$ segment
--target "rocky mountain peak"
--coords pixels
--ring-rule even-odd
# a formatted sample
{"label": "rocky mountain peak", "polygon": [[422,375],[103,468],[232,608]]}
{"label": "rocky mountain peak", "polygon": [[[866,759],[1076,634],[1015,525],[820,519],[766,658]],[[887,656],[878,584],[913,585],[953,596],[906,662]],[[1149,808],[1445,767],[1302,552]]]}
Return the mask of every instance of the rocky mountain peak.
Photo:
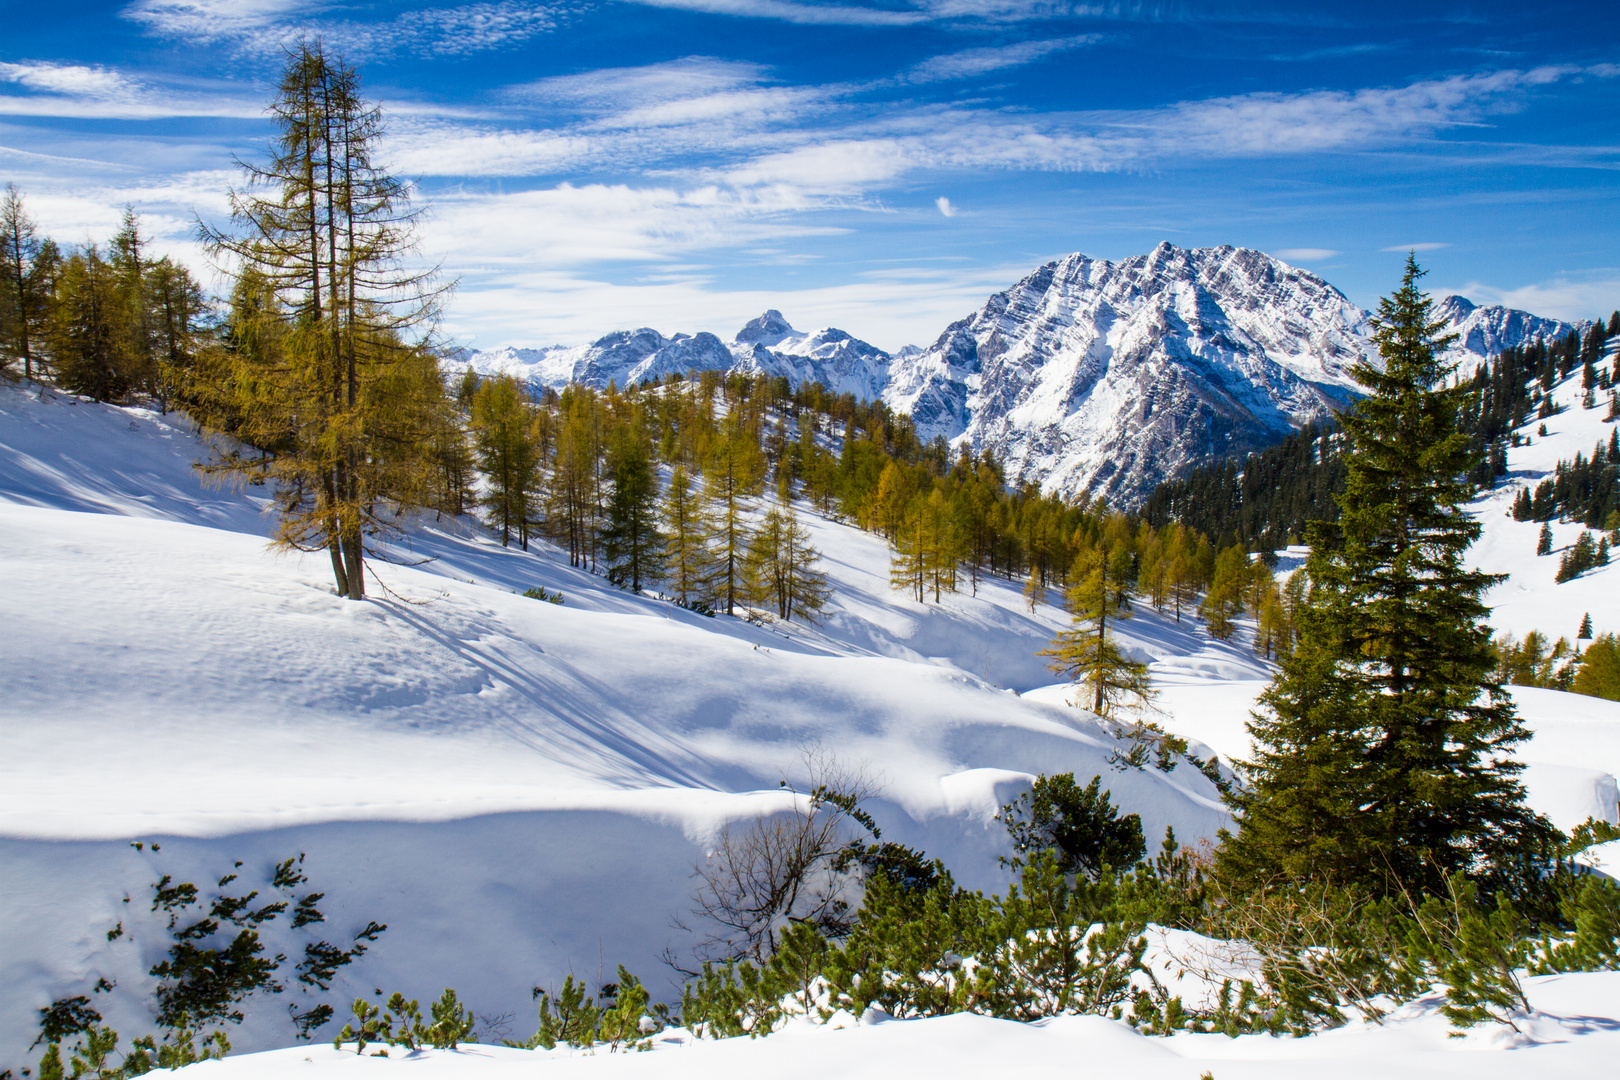
{"label": "rocky mountain peak", "polygon": [[768,346],[776,345],[786,338],[797,333],[777,309],[769,309],[760,316],[749,322],[738,332],[734,340],[740,344],[758,344]]}

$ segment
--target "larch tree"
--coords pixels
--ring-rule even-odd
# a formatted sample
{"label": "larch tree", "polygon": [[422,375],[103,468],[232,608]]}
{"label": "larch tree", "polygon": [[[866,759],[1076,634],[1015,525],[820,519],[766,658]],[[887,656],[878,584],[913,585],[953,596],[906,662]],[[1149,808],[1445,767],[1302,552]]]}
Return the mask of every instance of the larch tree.
{"label": "larch tree", "polygon": [[936,604],[940,601],[942,591],[956,592],[957,572],[963,551],[963,535],[948,499],[940,488],[936,487],[921,502],[916,511],[923,522],[924,552],[924,570]]}
{"label": "larch tree", "polygon": [[763,485],[764,461],[755,433],[747,427],[737,411],[728,415],[707,455],[704,471],[704,491],[715,526],[714,541],[717,598],[724,603],[727,614],[732,614],[746,587],[745,562],[752,529],[747,518]]}
{"label": "larch tree", "polygon": [[1370,394],[1341,419],[1351,449],[1338,524],[1313,523],[1306,571],[1311,582],[1295,645],[1253,714],[1254,758],[1241,768],[1248,782],[1228,795],[1241,830],[1222,847],[1219,869],[1229,880],[1250,887],[1315,879],[1385,894],[1400,891],[1444,894],[1448,877],[1459,870],[1497,887],[1520,880],[1522,857],[1550,839],[1551,827],[1526,807],[1511,750],[1527,736],[1498,678],[1482,594],[1498,579],[1465,566],[1463,556],[1482,528],[1463,508],[1473,492],[1465,479],[1477,453],[1456,422],[1461,388],[1447,386],[1450,367],[1440,358],[1450,340],[1418,285],[1421,272],[1410,256],[1400,289],[1380,303],[1374,336],[1383,363],[1360,362],[1352,371]]}
{"label": "larch tree", "polygon": [[907,589],[918,602],[924,602],[931,587],[936,604],[944,591],[956,592],[958,569],[968,537],[966,519],[968,515],[960,501],[954,502],[937,485],[915,492],[905,507],[890,537],[890,586]]}
{"label": "larch tree", "polygon": [[754,533],[748,552],[747,573],[750,600],[774,609],[779,619],[790,620],[796,616],[807,622],[815,623],[831,594],[831,586],[825,574],[820,571],[821,553],[810,543],[810,534],[789,505],[769,508]]}
{"label": "larch tree", "polygon": [[1217,640],[1227,640],[1235,633],[1236,627],[1233,620],[1242,613],[1244,592],[1249,579],[1249,557],[1241,545],[1234,545],[1222,550],[1215,560],[1209,586],[1199,610],[1204,619],[1211,637]]}
{"label": "larch tree", "polygon": [[159,395],[161,347],[149,293],[150,260],[146,257],[145,239],[140,232],[138,216],[132,207],[126,207],[120,228],[109,243],[109,261],[115,287],[114,319],[124,371],[124,381],[132,388]]}
{"label": "larch tree", "polygon": [[1109,624],[1130,618],[1129,607],[1121,608],[1115,598],[1116,582],[1109,576],[1116,563],[1100,548],[1093,547],[1081,550],[1070,573],[1074,583],[1067,594],[1073,626],[1059,634],[1040,655],[1051,658],[1051,668],[1074,683],[1086,686],[1085,702],[1098,716],[1106,716],[1118,705],[1127,701],[1139,706],[1150,702],[1153,696],[1146,665],[1131,659],[1116,643]]}
{"label": "larch tree", "polygon": [[49,325],[49,346],[57,378],[63,388],[105,402],[123,396],[130,388],[126,346],[121,319],[118,284],[113,268],[102,256],[98,247],[92,244],[68,258],[59,277]]}
{"label": "larch tree", "polygon": [[678,465],[673,470],[662,501],[662,515],[665,539],[664,562],[668,587],[681,605],[707,604],[713,595],[715,571],[711,540],[714,530],[706,502],[684,466]]}
{"label": "larch tree", "polygon": [[[283,446],[268,468],[281,484],[277,544],[302,551],[328,550],[338,593],[353,600],[365,598],[366,537],[391,535],[396,508],[432,497],[431,432],[444,392],[431,337],[443,292],[432,270],[412,270],[415,218],[406,184],[387,173],[374,158],[384,133],[381,113],[362,99],[355,68],[327,55],[317,39],[290,47],[270,115],[277,132],[267,164],[246,166],[247,184],[230,193],[231,227],[201,229],[207,248],[239,279],[252,274],[275,299],[258,311],[278,324],[257,333],[278,339],[274,362],[247,359],[224,365],[241,436],[257,447],[259,436]],[[222,472],[242,471],[242,458],[226,458],[214,464]]]}
{"label": "larch tree", "polygon": [[488,525],[500,532],[503,546],[509,546],[514,536],[527,551],[527,522],[532,518],[531,501],[540,465],[538,450],[531,436],[531,410],[522,385],[511,375],[496,375],[481,380],[470,402],[470,423],[476,462],[488,481],[482,502],[488,513]]}
{"label": "larch tree", "polygon": [[925,518],[914,507],[911,513],[903,515],[891,534],[890,567],[890,587],[896,589],[906,589],[919,604],[925,600],[928,563],[928,548]]}
{"label": "larch tree", "polygon": [[34,379],[44,335],[48,297],[39,269],[42,246],[36,224],[26,210],[22,195],[13,184],[8,183],[0,203],[0,275],[5,279],[0,285],[0,360],[22,359],[24,379]]}
{"label": "larch tree", "polygon": [[210,307],[200,286],[186,267],[165,256],[149,266],[146,275],[146,292],[149,304],[149,317],[155,352],[153,393],[162,412],[167,412],[171,400],[189,384],[194,373],[199,343],[198,321]]}
{"label": "larch tree", "polygon": [[649,446],[633,424],[622,424],[618,429],[607,459],[607,472],[613,485],[606,507],[606,525],[602,533],[607,578],[614,584],[639,592],[643,584],[659,578],[663,574],[665,538],[659,527],[658,514],[659,488]]}
{"label": "larch tree", "polygon": [[558,421],[547,496],[547,528],[553,540],[568,549],[571,566],[594,567],[602,513],[600,476],[602,452],[600,405],[590,388],[571,385],[564,392],[558,404]]}

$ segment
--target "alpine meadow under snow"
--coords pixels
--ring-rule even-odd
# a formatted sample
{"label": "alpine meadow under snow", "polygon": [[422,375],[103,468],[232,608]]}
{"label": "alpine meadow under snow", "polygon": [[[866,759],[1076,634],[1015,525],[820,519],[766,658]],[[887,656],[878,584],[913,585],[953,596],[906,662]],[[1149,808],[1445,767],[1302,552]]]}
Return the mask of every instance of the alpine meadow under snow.
{"label": "alpine meadow under snow", "polygon": [[[0,388],[0,644],[10,659],[1,706],[0,975],[10,989],[0,1025],[0,1064],[28,1062],[40,1008],[82,992],[120,1032],[148,1031],[151,969],[171,944],[149,892],[159,876],[201,883],[240,865],[245,887],[263,888],[266,868],[296,857],[341,941],[373,920],[388,927],[318,995],[306,987],[250,998],[232,1045],[249,1054],[191,1067],[214,1077],[387,1071],[399,1064],[326,1047],[349,999],[397,989],[427,999],[452,986],[478,1018],[480,1043],[529,1035],[531,987],[556,988],[570,972],[594,987],[623,964],[646,981],[654,999],[673,1000],[681,981],[663,957],[692,966],[693,870],[724,826],[792,805],[830,771],[866,781],[882,835],[942,858],[965,887],[1000,891],[1013,877],[996,860],[1012,851],[995,811],[1042,774],[1099,775],[1123,811],[1139,814],[1150,845],[1170,826],[1189,845],[1231,824],[1215,786],[1198,769],[1114,768],[1115,726],[1071,705],[1037,654],[1070,620],[1001,577],[924,605],[891,588],[884,540],[800,506],[835,591],[819,627],[707,616],[610,586],[540,541],[504,548],[471,520],[412,518],[364,604],[335,598],[325,557],[270,552],[266,491],[208,488],[194,466],[211,448],[184,415],[100,404],[30,385]],[[1620,975],[1596,972],[1527,978],[1534,1015],[1451,1039],[1435,993],[1403,1005],[1380,1025],[1362,1021],[1306,1038],[1181,1034],[1151,1039],[1116,1021],[1088,1015],[1024,1024],[967,1015],[898,1022],[879,1013],[792,1024],[770,1039],[700,1041],[675,1028],[653,1037],[651,1055],[470,1047],[408,1055],[423,1075],[501,1074],[540,1067],[568,1075],[872,1075],[903,1068],[962,1077],[1016,1063],[1031,1075],[1070,1074],[1078,1061],[1144,1076],[1421,1075],[1592,1075],[1620,1052]],[[1534,556],[1539,526],[1508,514],[1515,493],[1612,430],[1569,379],[1555,390],[1563,411],[1509,457],[1509,477],[1471,507],[1486,529],[1471,558],[1508,578],[1489,595],[1498,630],[1572,636],[1583,612],[1607,633],[1620,606],[1620,570],[1611,565],[1558,585],[1552,559]],[[1160,722],[1201,756],[1244,757],[1248,708],[1272,671],[1249,647],[1254,625],[1216,642],[1190,614],[1178,622],[1141,604],[1118,638],[1162,687]],[[1566,830],[1589,817],[1616,822],[1620,704],[1548,690],[1514,690],[1532,739],[1521,748],[1531,805]],[[1209,944],[1158,934],[1149,957],[1172,982]],[[339,1019],[294,1049],[294,1017],[320,998],[339,1006]],[[520,595],[536,587],[562,596],[560,605]],[[1558,544],[1573,542],[1576,526],[1554,526]]]}

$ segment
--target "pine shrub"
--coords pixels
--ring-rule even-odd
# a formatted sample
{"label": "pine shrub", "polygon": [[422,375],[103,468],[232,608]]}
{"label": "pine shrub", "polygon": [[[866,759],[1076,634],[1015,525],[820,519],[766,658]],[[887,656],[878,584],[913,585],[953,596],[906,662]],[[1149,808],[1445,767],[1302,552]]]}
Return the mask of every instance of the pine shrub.
{"label": "pine shrub", "polygon": [[1081,873],[1097,881],[1109,870],[1123,871],[1140,862],[1146,850],[1139,814],[1120,815],[1111,800],[1111,792],[1100,789],[1101,776],[1094,777],[1084,789],[1077,786],[1072,773],[1038,777],[1031,789],[1002,807],[998,815],[1009,833],[1019,866],[1045,853],[1052,853],[1062,873]]}

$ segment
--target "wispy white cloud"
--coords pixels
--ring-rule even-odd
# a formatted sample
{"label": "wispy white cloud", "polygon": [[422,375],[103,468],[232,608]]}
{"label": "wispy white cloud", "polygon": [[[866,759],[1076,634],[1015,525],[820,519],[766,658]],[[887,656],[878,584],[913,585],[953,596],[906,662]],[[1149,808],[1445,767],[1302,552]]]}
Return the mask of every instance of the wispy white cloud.
{"label": "wispy white cloud", "polygon": [[963,79],[1030,64],[1054,53],[1072,50],[1102,40],[1102,34],[1085,34],[1061,38],[1027,41],[1003,46],[976,48],[930,58],[911,67],[903,78],[907,82],[922,83]]}
{"label": "wispy white cloud", "polygon": [[1481,123],[1490,116],[1518,109],[1528,89],[1557,80],[1552,68],[1526,72],[1506,71],[1417,82],[1406,86],[1292,94],[1261,93],[1182,103],[1160,112],[1116,115],[1107,125],[1114,137],[1127,140],[1138,136],[1158,150],[1173,144],[1185,151],[1240,156],[1312,152],[1373,145],[1425,135],[1448,128]]}
{"label": "wispy white cloud", "polygon": [[[892,351],[906,344],[930,345],[944,326],[981,306],[987,297],[1028,271],[1028,265],[999,264],[981,267],[909,267],[855,274],[844,284],[797,289],[738,289],[719,284],[711,273],[650,274],[627,281],[566,269],[527,269],[493,275],[489,287],[471,287],[478,271],[461,268],[464,283],[445,329],[460,342],[484,348],[505,345],[577,344],[614,329],[650,325],[666,333],[707,330],[726,337],[767,308],[779,308],[795,326],[808,330],[832,325]],[[547,304],[532,303],[535,295],[547,296]]]}
{"label": "wispy white cloud", "polygon": [[1570,73],[1562,70],[1508,71],[1417,82],[1406,86],[1292,94],[1261,93],[1178,103],[1157,109],[1051,114],[1012,113],[985,107],[863,102],[858,86],[784,87],[771,84],[766,70],[691,57],[680,62],[531,84],[511,91],[512,101],[559,103],[581,111],[572,122],[555,127],[434,123],[411,133],[412,159],[433,175],[534,175],[553,163],[570,166],[587,154],[606,169],[622,162],[738,185],[797,184],[809,190],[845,193],[882,187],[918,170],[971,168],[1098,171],[1162,167],[1189,158],[1235,158],[1347,152],[1421,144],[1442,132],[1488,124],[1491,117],[1519,108],[1535,89]]}
{"label": "wispy white cloud", "polygon": [[1169,0],[1120,0],[1108,3],[1080,2],[1076,0],[920,0],[921,6],[935,19],[963,22],[1008,23],[1037,21],[1090,20],[1113,22],[1158,22],[1186,17],[1186,5]]}
{"label": "wispy white cloud", "polygon": [[556,175],[600,159],[606,147],[584,133],[495,129],[427,120],[392,124],[385,145],[385,156],[394,171],[409,176],[503,177]]}
{"label": "wispy white cloud", "polygon": [[801,24],[873,26],[904,26],[926,23],[970,25],[1073,21],[1154,22],[1187,18],[1186,5],[1175,0],[1117,0],[1107,3],[1091,3],[1074,0],[911,0],[909,7],[851,3],[818,3],[807,0],[627,0],[645,5],[748,18],[766,19]]}
{"label": "wispy white cloud", "polygon": [[781,240],[836,233],[844,230],[806,224],[783,215],[800,207],[794,194],[770,189],[742,192],[709,185],[680,189],[674,187],[563,183],[554,187],[514,193],[447,193],[435,196],[432,214],[424,226],[424,250],[476,252],[476,260],[493,265],[570,266],[607,262],[664,262],[693,251],[753,246]]}
{"label": "wispy white cloud", "polygon": [[1392,51],[1410,46],[1407,42],[1361,42],[1344,44],[1290,53],[1274,53],[1267,59],[1284,62],[1305,62],[1359,56]]}
{"label": "wispy white cloud", "polygon": [[1444,249],[1453,245],[1443,242],[1419,242],[1421,243],[1399,244],[1380,248],[1379,252],[1424,252]]}
{"label": "wispy white cloud", "polygon": [[1277,256],[1285,260],[1303,262],[1320,262],[1341,254],[1339,250],[1320,248],[1285,248],[1274,252]]}
{"label": "wispy white cloud", "polygon": [[1557,277],[1544,281],[1513,287],[1499,287],[1474,281],[1461,288],[1447,291],[1460,293],[1476,303],[1498,304],[1568,321],[1605,318],[1620,307],[1620,273],[1611,270],[1581,277]]}
{"label": "wispy white cloud", "polygon": [[203,44],[221,44],[241,53],[272,55],[304,35],[320,35],[330,48],[356,59],[405,52],[432,55],[460,55],[516,45],[559,27],[562,8],[523,0],[499,0],[404,12],[388,20],[368,22],[342,17],[349,7],[330,0],[136,0],[123,13],[156,35]]}
{"label": "wispy white cloud", "polygon": [[770,19],[792,23],[812,25],[905,26],[929,21],[929,14],[915,10],[899,10],[871,7],[805,3],[794,0],[634,0],[645,5],[733,16]]}
{"label": "wispy white cloud", "polygon": [[0,115],[76,118],[141,119],[194,116],[255,117],[262,115],[262,102],[247,97],[234,87],[219,85],[204,92],[194,88],[180,91],[146,85],[113,69],[99,66],[57,64],[45,62],[0,62],[0,82],[18,86],[22,92],[0,92]]}
{"label": "wispy white cloud", "polygon": [[669,61],[625,68],[602,68],[582,73],[551,77],[507,88],[505,96],[513,100],[561,103],[601,112],[644,107],[755,86],[769,81],[769,70],[760,64],[703,56],[689,56]]}
{"label": "wispy white cloud", "polygon": [[598,126],[629,129],[699,126],[721,123],[741,123],[753,127],[790,123],[803,119],[811,104],[823,99],[823,95],[814,88],[765,87],[761,88],[743,88],[643,106],[618,113],[600,122]]}
{"label": "wispy white cloud", "polygon": [[919,151],[906,140],[875,138],[804,145],[793,150],[765,155],[730,169],[711,174],[737,189],[774,189],[780,191],[794,190],[817,196],[830,195],[854,196],[876,187],[886,186],[918,167]]}
{"label": "wispy white cloud", "polygon": [[957,216],[958,212],[958,208],[952,204],[948,197],[940,196],[935,200],[935,204],[940,213],[947,218],[951,218]]}
{"label": "wispy white cloud", "polygon": [[248,41],[280,40],[280,32],[294,21],[308,18],[328,5],[324,0],[136,0],[123,11],[124,17],[140,24],[157,35],[203,43],[237,43]]}
{"label": "wispy white cloud", "polygon": [[[557,175],[566,169],[657,171],[662,165],[682,163],[689,176],[716,159],[746,159],[764,141],[778,152],[825,138],[822,125],[842,110],[839,87],[779,86],[761,66],[699,56],[635,68],[607,69],[510,87],[497,96],[505,104],[497,121],[479,123],[425,113],[401,118],[391,139],[391,159],[403,171],[418,175],[505,176]],[[522,123],[528,115],[554,116],[563,113],[565,123],[536,127]]]}
{"label": "wispy white cloud", "polygon": [[18,84],[32,91],[77,97],[106,99],[135,90],[135,84],[119,73],[106,67],[47,63],[22,63],[0,62],[0,81]]}

